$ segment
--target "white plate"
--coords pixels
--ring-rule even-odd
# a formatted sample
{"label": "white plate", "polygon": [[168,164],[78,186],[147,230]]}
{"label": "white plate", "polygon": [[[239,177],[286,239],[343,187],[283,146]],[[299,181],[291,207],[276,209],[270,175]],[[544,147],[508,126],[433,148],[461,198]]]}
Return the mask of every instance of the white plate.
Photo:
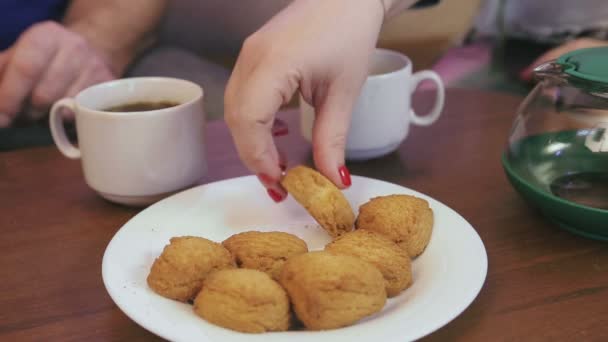
{"label": "white plate", "polygon": [[372,179],[354,176],[352,187],[344,192],[355,210],[372,197],[397,193],[414,195],[428,200],[434,212],[435,222],[432,238],[425,252],[413,262],[413,285],[398,296],[389,300],[381,312],[349,327],[319,332],[303,331],[257,334],[244,334],[225,329],[208,323],[194,314],[190,305],[163,298],[150,290],[146,283],[146,277],[153,261],[160,253],[171,237],[189,235],[201,236],[219,242],[236,233],[249,230],[280,230],[298,235],[307,242],[311,250],[322,249],[329,239],[312,218],[291,198],[277,205],[268,198],[255,177],[249,176],[204,185],[182,192],[157,203],[141,212],[122,227],[108,245],[103,258],[102,273],[105,286],[114,301],[126,315],[143,327],[160,336],[173,341],[289,341],[332,342],[349,341],[403,341],[416,339],[435,331],[459,315],[476,297],[485,280],[487,268],[487,256],[482,242],[474,229],[456,212],[428,196],[394,184]]}

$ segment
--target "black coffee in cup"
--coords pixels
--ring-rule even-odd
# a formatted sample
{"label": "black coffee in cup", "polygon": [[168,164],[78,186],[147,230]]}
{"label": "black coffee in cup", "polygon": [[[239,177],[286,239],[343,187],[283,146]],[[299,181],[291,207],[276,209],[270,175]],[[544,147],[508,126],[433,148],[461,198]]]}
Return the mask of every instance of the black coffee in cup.
{"label": "black coffee in cup", "polygon": [[149,111],[163,109],[167,108],[174,107],[180,104],[180,103],[172,101],[142,101],[140,102],[136,102],[124,104],[108,108],[108,109],[103,110],[109,112],[134,112]]}

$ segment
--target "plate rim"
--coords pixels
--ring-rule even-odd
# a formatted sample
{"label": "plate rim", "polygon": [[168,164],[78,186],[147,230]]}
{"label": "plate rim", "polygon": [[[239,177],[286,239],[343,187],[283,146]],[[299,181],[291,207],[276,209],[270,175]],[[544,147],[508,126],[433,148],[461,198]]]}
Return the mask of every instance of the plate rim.
{"label": "plate rim", "polygon": [[[358,179],[374,182],[383,183],[390,186],[396,186],[404,189],[416,196],[424,197],[439,204],[463,221],[471,232],[470,237],[477,244],[484,257],[479,259],[480,263],[480,267],[478,275],[478,280],[468,293],[470,295],[462,298],[461,305],[454,309],[442,320],[430,325],[428,331],[415,338],[419,339],[429,335],[447,325],[469,308],[478,296],[486,282],[488,266],[488,254],[482,239],[476,229],[461,215],[456,211],[442,202],[430,196],[405,186],[383,180],[357,175],[351,175],[354,181]],[[172,341],[172,337],[165,334],[162,329],[158,329],[156,325],[152,325],[146,324],[129,312],[129,310],[122,307],[117,300],[116,295],[112,293],[108,284],[108,277],[109,267],[107,261],[108,252],[125,226],[144,213],[148,211],[153,211],[155,207],[161,206],[166,202],[174,200],[175,197],[182,196],[184,193],[197,191],[202,188],[213,185],[216,186],[229,182],[238,181],[257,178],[253,175],[245,175],[216,181],[198,185],[179,192],[161,200],[151,205],[139,212],[128,220],[118,228],[105,248],[102,260],[101,270],[103,283],[107,293],[110,297],[117,308],[130,319],[142,328],[166,340]],[[240,333],[236,331],[230,331],[247,337],[249,334]],[[401,339],[395,338],[396,341]]]}

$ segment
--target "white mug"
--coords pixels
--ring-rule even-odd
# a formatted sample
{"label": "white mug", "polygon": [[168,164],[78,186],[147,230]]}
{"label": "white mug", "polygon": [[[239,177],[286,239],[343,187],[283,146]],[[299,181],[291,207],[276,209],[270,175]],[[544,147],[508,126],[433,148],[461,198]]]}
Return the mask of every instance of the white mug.
{"label": "white mug", "polygon": [[[207,172],[204,147],[204,134],[205,116],[203,108],[203,91],[198,85],[184,80],[160,77],[143,77],[122,79],[99,84],[85,89],[72,98],[62,99],[53,105],[50,115],[50,127],[53,138],[60,151],[68,158],[81,159],[85,180],[89,186],[109,201],[137,206],[150,204],[172,193],[197,184]],[[154,102],[167,101],[178,104],[171,107],[147,111],[121,112],[108,111],[111,107],[150,101]],[[67,108],[75,114],[78,146],[74,146],[67,138],[63,124],[62,111]]]}
{"label": "white mug", "polygon": [[[367,160],[385,155],[397,149],[408,135],[410,122],[416,125],[428,126],[434,123],[439,117],[443,109],[445,93],[443,84],[438,74],[429,70],[420,71],[412,74],[412,64],[408,57],[397,52],[384,49],[376,49],[371,60],[371,69],[352,111],[351,122],[346,144],[345,157],[350,160]],[[429,113],[421,117],[411,108],[411,97],[420,83],[425,80],[432,81],[436,86],[436,97],[434,105]],[[312,141],[312,134],[314,123],[315,113],[314,109],[300,97],[301,123],[302,134],[308,141]]]}

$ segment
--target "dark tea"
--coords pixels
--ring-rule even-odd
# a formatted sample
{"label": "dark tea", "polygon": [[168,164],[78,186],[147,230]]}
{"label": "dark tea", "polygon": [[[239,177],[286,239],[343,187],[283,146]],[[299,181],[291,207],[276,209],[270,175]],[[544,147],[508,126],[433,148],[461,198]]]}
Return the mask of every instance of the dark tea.
{"label": "dark tea", "polygon": [[581,172],[569,174],[559,177],[553,181],[550,185],[551,192],[557,196],[572,202],[578,203],[583,205],[600,209],[608,209],[608,173],[600,172]]}
{"label": "dark tea", "polygon": [[105,109],[105,111],[112,112],[134,112],[149,111],[163,109],[173,107],[179,105],[180,103],[172,101],[156,101],[158,102],[150,101],[144,101],[140,102],[137,102],[125,104]]}

